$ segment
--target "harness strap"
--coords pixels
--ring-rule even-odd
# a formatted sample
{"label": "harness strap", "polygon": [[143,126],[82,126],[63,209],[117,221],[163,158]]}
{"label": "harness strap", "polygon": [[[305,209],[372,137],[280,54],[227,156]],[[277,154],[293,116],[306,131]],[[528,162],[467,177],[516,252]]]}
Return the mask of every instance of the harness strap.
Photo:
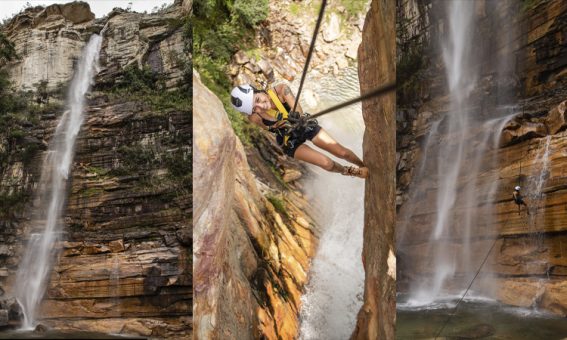
{"label": "harness strap", "polygon": [[277,119],[278,120],[287,120],[288,116],[288,112],[283,105],[279,99],[277,95],[273,89],[268,89],[267,92],[273,102],[281,115],[281,116],[274,110],[269,110],[268,112],[272,117]]}
{"label": "harness strap", "polygon": [[[267,112],[268,114],[279,121],[280,120],[287,120],[288,116],[288,112],[285,108],[284,106],[279,99],[277,95],[273,89],[268,89],[267,92],[271,99],[274,104],[275,104],[278,111],[272,109]],[[290,137],[288,133],[284,137],[284,145],[287,145],[287,143]]]}

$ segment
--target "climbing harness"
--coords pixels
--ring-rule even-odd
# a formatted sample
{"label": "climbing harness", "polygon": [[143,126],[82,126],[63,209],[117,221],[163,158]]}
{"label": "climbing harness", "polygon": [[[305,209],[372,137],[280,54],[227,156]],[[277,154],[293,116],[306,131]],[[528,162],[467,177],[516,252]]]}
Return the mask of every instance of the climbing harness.
{"label": "climbing harness", "polygon": [[[491,253],[497,242],[500,237],[496,237],[491,246],[489,250],[481,264],[470,283],[462,296],[453,309],[453,310],[440,329],[436,334],[434,340],[438,339],[438,338],[445,328],[451,319],[455,314],[458,307],[470,289],[475,280],[479,274]],[[520,171],[518,179],[518,185],[514,188],[516,189],[520,187],[521,167],[521,162],[520,165]],[[512,216],[510,216],[503,225],[502,230],[506,227]],[[526,208],[528,211],[529,216],[529,209],[526,204]],[[537,216],[537,210],[536,213]]]}
{"label": "climbing harness", "polygon": [[280,120],[287,120],[288,118],[288,112],[285,108],[284,106],[279,99],[277,95],[273,89],[268,89],[266,91],[274,104],[276,105],[277,110],[271,109],[267,112],[269,115],[279,121]]}

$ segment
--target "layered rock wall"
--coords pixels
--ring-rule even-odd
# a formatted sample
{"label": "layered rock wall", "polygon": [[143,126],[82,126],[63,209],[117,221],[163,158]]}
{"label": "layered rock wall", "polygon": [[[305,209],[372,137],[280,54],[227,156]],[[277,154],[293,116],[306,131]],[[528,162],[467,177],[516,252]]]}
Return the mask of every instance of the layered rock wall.
{"label": "layered rock wall", "polygon": [[[479,192],[486,192],[496,177],[498,186],[494,201],[488,202],[486,194],[472,207],[457,204],[451,225],[451,236],[462,237],[461,214],[471,208],[480,211],[489,205],[495,210],[495,217],[490,224],[478,225],[473,232],[471,250],[476,257],[483,258],[495,235],[500,237],[483,272],[496,277],[482,282],[476,289],[493,294],[503,302],[515,305],[538,307],[562,315],[567,314],[564,298],[566,281],[564,276],[565,254],[558,250],[562,247],[566,224],[562,207],[567,200],[565,186],[563,145],[565,141],[565,118],[563,101],[567,99],[565,49],[567,5],[562,1],[543,1],[530,8],[522,8],[519,3],[508,1],[478,1],[475,6],[476,36],[471,43],[479,47],[479,72],[470,107],[484,120],[502,116],[502,106],[518,104],[515,110],[516,117],[503,127],[502,138],[496,151],[487,153],[477,161],[482,170],[475,189]],[[397,115],[397,205],[403,215],[410,185],[415,176],[432,123],[442,117],[448,110],[447,94],[440,53],[434,52],[436,42],[443,37],[443,19],[434,11],[439,2],[433,1],[424,13],[431,24],[428,31],[430,45],[424,47],[426,59],[416,81],[417,96],[411,102],[399,103]],[[405,225],[410,236],[404,237],[400,262],[404,264],[401,288],[405,287],[404,282],[433,272],[429,258],[424,252],[434,223],[436,180],[425,183],[427,189],[411,220],[399,220],[398,226]],[[530,217],[523,211],[520,215],[511,194],[516,184],[521,184],[530,208]],[[462,251],[462,245],[455,239],[448,242],[445,250],[449,253]],[[469,178],[465,172],[458,179],[459,190],[457,196],[462,196]],[[470,135],[469,143],[478,143],[479,130],[463,132]],[[543,158],[548,140],[548,168],[544,169]],[[535,193],[535,184],[540,179],[543,184],[541,193]],[[494,157],[498,160],[495,167],[488,167]],[[457,275],[466,274],[459,271],[462,266],[457,265]],[[466,163],[475,166],[470,158]],[[488,282],[497,282],[491,287]]]}
{"label": "layered rock wall", "polygon": [[195,199],[194,210],[194,325],[196,337],[200,339],[232,338],[239,339],[290,339],[296,337],[299,329],[298,315],[301,292],[306,282],[311,258],[317,245],[318,231],[313,220],[308,214],[310,208],[300,191],[285,187],[281,197],[275,192],[275,183],[265,182],[266,164],[254,160],[254,172],[250,168],[247,157],[254,158],[252,153],[246,154],[242,145],[232,130],[222,103],[198,78],[194,78],[194,117],[195,121],[194,186]]}
{"label": "layered rock wall", "polygon": [[[191,338],[191,259],[189,250],[192,242],[190,225],[191,205],[190,170],[192,126],[189,106],[162,104],[136,96],[135,92],[119,95],[112,88],[120,86],[126,64],[146,67],[163,79],[167,89],[174,90],[182,85],[184,63],[188,60],[182,26],[185,14],[179,1],[166,11],[152,15],[115,11],[105,18],[95,20],[87,4],[79,2],[27,10],[14,18],[6,27],[6,34],[14,43],[20,58],[10,65],[12,84],[18,89],[29,89],[42,80],[46,83],[49,103],[30,104],[20,119],[16,114],[11,115],[10,128],[2,133],[3,147],[0,192],[8,198],[18,194],[19,203],[9,207],[2,223],[6,225],[1,234],[6,250],[0,261],[3,298],[10,295],[16,282],[15,275],[29,233],[41,230],[42,225],[33,225],[34,191],[40,176],[42,161],[56,124],[63,111],[65,94],[57,90],[66,86],[74,73],[74,61],[80,57],[81,49],[92,33],[104,33],[100,72],[86,102],[85,122],[78,137],[61,240],[57,246],[58,255],[39,314],[40,323],[59,328],[141,335],[156,338]],[[20,131],[16,138],[13,131]]]}
{"label": "layered rock wall", "polygon": [[[361,104],[366,128],[363,141],[364,161],[370,172],[365,189],[365,205],[363,253],[363,260],[365,271],[364,303],[359,313],[352,339],[395,339],[396,294],[395,223],[396,219],[395,204],[395,119],[396,99],[395,93],[391,92],[383,96],[366,100]],[[396,78],[395,65],[396,56],[395,41],[395,1],[380,1],[374,0],[365,20],[362,43],[359,48],[359,76],[362,94],[378,87],[394,82]]]}

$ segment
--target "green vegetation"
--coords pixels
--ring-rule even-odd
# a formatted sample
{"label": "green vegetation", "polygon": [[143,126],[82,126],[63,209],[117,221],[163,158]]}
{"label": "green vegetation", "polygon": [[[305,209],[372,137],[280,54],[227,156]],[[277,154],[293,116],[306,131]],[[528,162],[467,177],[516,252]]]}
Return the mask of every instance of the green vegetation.
{"label": "green vegetation", "polygon": [[179,149],[175,151],[167,154],[164,158],[164,162],[170,176],[183,188],[188,188],[190,191],[192,187],[192,161],[187,150]]}
{"label": "green vegetation", "polygon": [[21,210],[29,197],[28,193],[18,191],[11,193],[0,193],[0,218],[10,218],[14,211]]}
{"label": "green vegetation", "polygon": [[289,219],[290,217],[286,209],[286,206],[284,201],[280,198],[276,196],[272,195],[267,195],[266,197],[268,200],[274,207],[278,213],[284,216]]}
{"label": "green vegetation", "polygon": [[411,21],[407,18],[398,16],[396,24],[396,33],[398,44],[398,55],[396,69],[396,76],[398,85],[396,97],[399,104],[412,102],[420,92],[420,86],[421,72],[426,66],[426,60],[424,54],[426,42],[424,36],[411,36],[411,32],[408,28]]}
{"label": "green vegetation", "polygon": [[87,173],[88,172],[94,174],[98,176],[105,176],[109,171],[109,170],[99,167],[90,166],[86,168]]}
{"label": "green vegetation", "polygon": [[339,0],[341,5],[345,8],[347,16],[347,18],[356,16],[364,11],[366,6],[366,1],[360,0]]}
{"label": "green vegetation", "polygon": [[116,98],[120,98],[126,100],[139,101],[148,104],[153,109],[160,112],[164,112],[171,109],[190,112],[192,104],[188,89],[188,85],[179,87],[178,89],[167,91],[165,87],[165,81],[164,77],[155,72],[148,66],[140,68],[135,65],[130,65],[125,68],[120,81],[111,88],[110,95]]}
{"label": "green vegetation", "polygon": [[521,11],[524,12],[531,10],[536,7],[541,3],[545,1],[546,0],[522,0],[521,3]]}
{"label": "green vegetation", "polygon": [[199,72],[203,83],[220,98],[224,105],[233,128],[236,134],[244,144],[251,145],[250,135],[258,132],[257,128],[252,126],[242,115],[231,107],[229,92],[232,86],[230,79],[227,74],[227,67],[233,54],[240,50],[251,50],[252,56],[256,58],[257,51],[254,44],[254,26],[268,18],[268,0],[196,0],[193,5],[194,13],[193,24],[194,29],[193,40],[193,50],[198,51],[194,56],[195,67]]}
{"label": "green vegetation", "polygon": [[104,190],[100,188],[92,187],[82,191],[82,196],[85,197],[90,197],[95,196],[101,194]]}

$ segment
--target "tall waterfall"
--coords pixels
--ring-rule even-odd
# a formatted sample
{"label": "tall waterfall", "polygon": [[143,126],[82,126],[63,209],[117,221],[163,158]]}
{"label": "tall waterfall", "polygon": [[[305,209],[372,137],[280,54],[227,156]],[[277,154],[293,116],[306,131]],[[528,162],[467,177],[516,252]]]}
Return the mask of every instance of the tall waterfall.
{"label": "tall waterfall", "polygon": [[25,253],[17,274],[15,295],[23,309],[24,317],[23,329],[34,328],[37,315],[37,310],[43,297],[54,256],[54,247],[62,228],[62,223],[61,219],[65,203],[69,176],[73,159],[75,142],[83,121],[83,115],[85,96],[90,87],[97,72],[97,63],[102,41],[101,36],[94,34],[84,49],[68,93],[68,109],[61,117],[43,163],[41,176],[37,195],[39,202],[38,209],[35,213],[34,218],[35,227],[43,231],[31,235],[27,245]]}
{"label": "tall waterfall", "polygon": [[[479,118],[479,109],[471,99],[473,92],[478,86],[478,76],[482,60],[476,60],[484,54],[474,50],[475,20],[475,1],[446,1],[446,37],[441,43],[441,50],[444,63],[449,94],[448,112],[437,122],[432,123],[430,133],[425,142],[421,158],[421,164],[417,165],[409,191],[409,198],[399,212],[398,253],[411,259],[412,263],[407,265],[417,268],[410,280],[408,306],[422,306],[451,298],[467,287],[488,248],[480,236],[495,233],[486,229],[491,225],[494,214],[493,205],[498,183],[497,170],[497,150],[501,132],[505,125],[515,114],[513,106],[494,107],[495,112],[503,109],[507,112],[499,118],[483,121]],[[496,77],[500,77],[500,71],[495,70]]]}
{"label": "tall waterfall", "polygon": [[[320,204],[323,220],[319,221],[322,226],[322,232],[317,253],[314,258],[310,272],[310,281],[302,298],[300,339],[348,339],[355,325],[357,313],[361,306],[364,281],[364,273],[361,260],[364,213],[364,181],[358,178],[347,177],[312,167],[317,174],[306,183],[306,193],[313,197],[309,200]],[[312,113],[351,98],[358,96],[360,92],[356,68],[349,68],[342,77],[334,78],[328,77],[317,80],[308,79],[302,101],[304,110]],[[320,125],[326,130],[340,143],[349,148],[362,158],[362,142],[364,127],[360,103],[325,116],[319,120]],[[342,165],[347,161],[338,160]]]}

